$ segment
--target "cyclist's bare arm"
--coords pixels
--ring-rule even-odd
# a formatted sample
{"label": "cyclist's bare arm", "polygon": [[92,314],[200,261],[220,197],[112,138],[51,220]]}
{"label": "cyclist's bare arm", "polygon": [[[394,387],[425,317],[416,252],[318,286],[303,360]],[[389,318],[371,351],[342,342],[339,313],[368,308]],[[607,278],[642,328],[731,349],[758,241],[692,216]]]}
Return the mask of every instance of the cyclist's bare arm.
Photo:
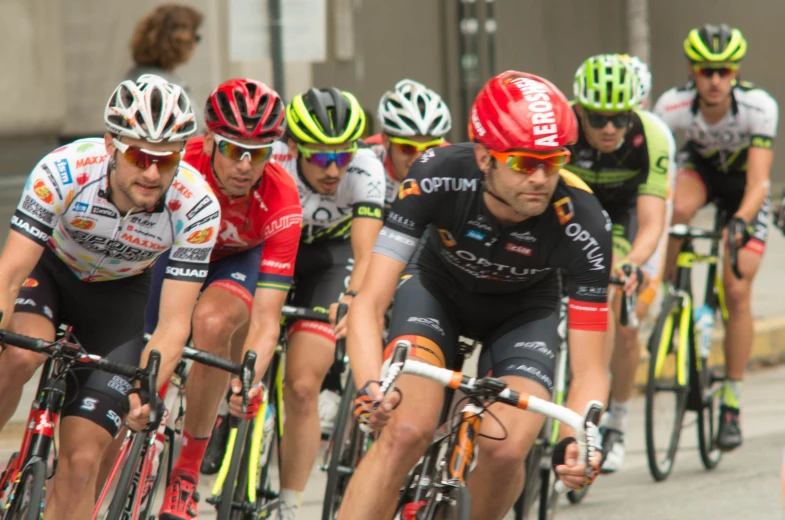
{"label": "cyclist's bare arm", "polygon": [[195,305],[202,287],[202,281],[186,281],[170,279],[165,279],[162,286],[158,325],[152,334],[142,355],[140,366],[145,366],[149,352],[157,349],[161,354],[161,364],[157,384],[158,389],[170,379],[179,360],[184,346],[188,340],[191,330],[191,320]]}
{"label": "cyclist's bare arm", "polygon": [[377,380],[380,376],[382,361],[382,338],[384,315],[394,296],[401,271],[405,268],[405,264],[393,258],[377,253],[372,253],[367,271],[361,290],[352,306],[352,310],[349,315],[349,323],[347,341],[347,350],[355,382],[359,389],[369,380]]}
{"label": "cyclist's bare arm", "polygon": [[3,312],[3,317],[0,323],[0,328],[6,328],[10,322],[14,309],[16,299],[22,285],[36,265],[44,251],[44,247],[16,231],[11,230],[0,258],[0,308]]}
{"label": "cyclist's bare arm", "polygon": [[639,229],[633,242],[631,250],[625,259],[639,267],[645,264],[654,253],[660,241],[665,223],[666,206],[665,199],[651,195],[639,195],[637,199],[637,212]]}
{"label": "cyclist's bare arm", "polygon": [[[566,406],[577,413],[583,413],[588,402],[593,399],[606,404],[609,390],[609,385],[607,373],[608,368],[605,364],[605,331],[580,330],[570,329],[568,333],[569,356],[570,368],[573,378],[570,384],[570,390],[567,401]],[[574,432],[563,424],[560,430],[560,438],[574,436]]]}
{"label": "cyclist's bare arm", "polygon": [[748,223],[752,222],[763,204],[768,193],[770,185],[770,171],[774,155],[773,149],[754,147],[750,147],[748,151],[748,156],[745,191],[739,208],[736,214]]}
{"label": "cyclist's bare arm", "polygon": [[258,383],[263,376],[273,356],[280,333],[280,323],[282,308],[285,303],[288,292],[274,289],[258,288],[255,292],[248,333],[243,348],[243,356],[246,351],[256,351],[257,357],[254,382]]}

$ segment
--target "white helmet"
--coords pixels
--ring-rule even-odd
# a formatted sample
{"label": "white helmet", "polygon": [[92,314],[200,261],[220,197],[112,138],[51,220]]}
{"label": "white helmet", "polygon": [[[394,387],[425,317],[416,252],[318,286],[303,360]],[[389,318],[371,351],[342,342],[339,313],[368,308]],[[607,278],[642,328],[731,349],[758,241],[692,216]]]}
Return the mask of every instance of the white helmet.
{"label": "white helmet", "polygon": [[450,131],[452,122],[449,109],[441,97],[432,90],[413,80],[405,79],[398,82],[393,89],[384,93],[380,100],[378,108],[378,118],[385,133],[395,136],[405,137],[416,136],[429,136],[442,137]]}
{"label": "white helmet", "polygon": [[648,65],[637,57],[624,54],[617,56],[628,65],[639,78],[639,99],[642,101],[647,100],[652,86],[652,76]]}
{"label": "white helmet", "polygon": [[121,136],[149,141],[155,143],[161,142],[184,141],[196,132],[196,119],[189,99],[181,87],[172,83],[157,75],[145,74],[138,77],[136,81],[125,80],[116,88],[106,105],[104,119],[109,132]]}

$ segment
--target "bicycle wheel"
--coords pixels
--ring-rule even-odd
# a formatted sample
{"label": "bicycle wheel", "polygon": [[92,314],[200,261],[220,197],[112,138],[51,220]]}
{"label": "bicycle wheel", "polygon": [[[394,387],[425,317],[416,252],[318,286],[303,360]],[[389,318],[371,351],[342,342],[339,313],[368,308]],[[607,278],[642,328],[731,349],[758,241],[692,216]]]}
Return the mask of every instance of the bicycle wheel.
{"label": "bicycle wheel", "polygon": [[699,453],[702,463],[707,470],[714,469],[719,463],[723,453],[716,444],[716,440],[718,419],[719,398],[722,387],[722,379],[715,376],[713,371],[708,365],[708,360],[696,356],[693,348],[690,364],[692,377],[691,391],[699,397],[700,405],[697,411]]}
{"label": "bicycle wheel", "polygon": [[238,476],[247,480],[247,459],[245,460],[246,466],[246,471],[241,472],[241,467],[243,463],[243,456],[246,451],[246,442],[249,426],[251,421],[242,420],[237,427],[229,468],[222,488],[217,510],[217,520],[228,520],[232,517],[233,505],[235,498],[235,489],[242,487],[244,491],[245,486],[236,486]]}
{"label": "bicycle wheel", "polygon": [[[142,454],[148,439],[146,435],[135,433],[121,472],[118,478],[114,494],[110,503],[108,511],[105,517],[108,520],[121,518],[123,511],[132,509],[130,506],[133,502],[133,497],[138,489],[138,477],[143,461]],[[134,488],[132,489],[132,484],[136,484]]]}
{"label": "bicycle wheel", "polygon": [[538,506],[538,520],[551,520],[555,517],[558,504],[559,495],[555,489],[555,482],[551,482],[552,468],[540,468],[540,492]]}
{"label": "bicycle wheel", "polygon": [[156,475],[149,487],[143,487],[142,491],[143,495],[141,505],[142,514],[139,516],[140,520],[146,520],[151,517],[156,497],[162,481],[165,487],[168,482],[169,469],[168,465],[169,455],[171,448],[173,436],[167,435],[164,441],[163,448],[158,455],[158,470]]}
{"label": "bicycle wheel", "polygon": [[44,501],[45,497],[46,465],[44,461],[37,457],[33,457],[23,469],[15,486],[12,490],[4,517],[7,520],[38,520],[43,518]]}
{"label": "bicycle wheel", "polygon": [[521,493],[516,502],[513,508],[514,516],[514,520],[525,520],[528,516],[529,512],[534,504],[540,498],[541,475],[540,466],[543,453],[545,440],[542,432],[527,455],[525,462],[525,483]]}
{"label": "bicycle wheel", "polygon": [[[471,497],[468,491],[464,485],[460,485],[452,486],[446,491],[440,494],[434,494],[432,499],[437,501],[436,506],[428,509],[422,520],[471,520]],[[420,519],[419,514],[416,518]]]}
{"label": "bicycle wheel", "polygon": [[322,520],[333,520],[336,516],[349,480],[355,468],[358,461],[352,457],[352,452],[359,451],[360,447],[355,445],[360,442],[361,432],[353,423],[352,406],[355,388],[350,371],[339,408],[336,424],[330,439],[329,448],[330,452],[327,470],[327,479],[323,504]]}
{"label": "bicycle wheel", "polygon": [[671,472],[678,447],[686,408],[689,387],[684,379],[686,375],[686,360],[678,359],[686,353],[690,343],[679,348],[681,327],[688,326],[682,319],[681,299],[671,294],[666,297],[649,341],[650,360],[648,370],[645,411],[646,445],[648,464],[651,475],[657,481],[664,481]]}

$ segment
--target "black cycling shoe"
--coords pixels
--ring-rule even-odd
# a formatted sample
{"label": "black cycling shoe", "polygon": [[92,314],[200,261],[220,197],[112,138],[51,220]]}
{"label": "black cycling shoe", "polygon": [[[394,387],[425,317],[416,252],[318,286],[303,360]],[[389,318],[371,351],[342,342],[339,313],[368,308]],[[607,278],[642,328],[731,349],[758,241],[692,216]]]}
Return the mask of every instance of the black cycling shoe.
{"label": "black cycling shoe", "polygon": [[229,415],[219,415],[214,426],[203,460],[200,467],[200,473],[207,475],[212,475],[217,473],[220,467],[224,457],[227,441],[229,429]]}
{"label": "black cycling shoe", "polygon": [[739,410],[721,404],[720,409],[719,427],[716,444],[723,451],[731,451],[739,447],[742,443],[742,435],[739,420]]}

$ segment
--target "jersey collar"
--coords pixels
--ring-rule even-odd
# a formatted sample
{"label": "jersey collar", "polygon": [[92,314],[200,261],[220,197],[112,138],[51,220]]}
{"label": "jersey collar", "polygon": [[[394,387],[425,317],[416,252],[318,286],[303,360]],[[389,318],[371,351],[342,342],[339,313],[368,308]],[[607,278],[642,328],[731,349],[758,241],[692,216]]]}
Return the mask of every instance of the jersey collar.
{"label": "jersey collar", "polygon": [[[739,111],[738,103],[735,97],[735,93],[736,85],[733,85],[730,94],[731,100],[731,104],[730,108],[732,116],[736,116]],[[700,97],[697,90],[693,82],[693,87],[696,91],[691,107],[691,111],[694,117],[698,115],[699,109],[699,105]]]}

